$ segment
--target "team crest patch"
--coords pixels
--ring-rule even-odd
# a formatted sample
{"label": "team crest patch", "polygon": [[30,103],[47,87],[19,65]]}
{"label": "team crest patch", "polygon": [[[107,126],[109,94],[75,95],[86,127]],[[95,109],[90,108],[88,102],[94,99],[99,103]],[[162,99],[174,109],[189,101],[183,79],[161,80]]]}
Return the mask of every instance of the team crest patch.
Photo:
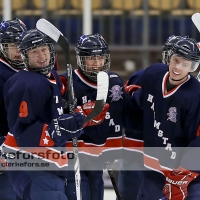
{"label": "team crest patch", "polygon": [[176,123],[177,119],[176,118],[177,112],[177,108],[176,107],[172,107],[170,108],[169,109],[169,113],[167,113],[168,117],[167,121],[168,120],[169,120],[175,123]]}
{"label": "team crest patch", "polygon": [[109,91],[111,91],[112,94],[108,97],[112,97],[112,101],[118,101],[121,97],[123,100],[122,93],[123,95],[122,89],[123,88],[118,85],[114,85]]}

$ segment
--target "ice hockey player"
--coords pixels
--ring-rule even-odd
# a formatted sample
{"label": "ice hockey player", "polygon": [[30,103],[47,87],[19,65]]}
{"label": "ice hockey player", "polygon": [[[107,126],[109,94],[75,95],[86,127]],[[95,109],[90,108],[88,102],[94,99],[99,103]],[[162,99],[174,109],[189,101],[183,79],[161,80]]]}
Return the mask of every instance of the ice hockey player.
{"label": "ice hockey player", "polygon": [[[123,160],[121,165],[121,169],[119,172],[118,182],[118,186],[122,199],[123,200],[133,200],[137,198],[138,191],[143,179],[143,171],[142,173],[143,165],[143,151],[135,152],[132,151],[132,147],[134,147],[136,141],[143,143],[142,142],[142,137],[141,132],[127,131],[126,129],[125,134],[124,141]],[[143,74],[145,70],[140,70],[136,72],[135,72],[124,85],[125,89],[128,93],[133,92],[138,89],[141,84],[140,79]],[[169,58],[168,54],[171,49],[172,45],[182,38],[182,36],[179,36],[171,35],[167,40],[162,47],[162,63],[167,64],[169,64]],[[186,35],[185,38],[187,37]]]}
{"label": "ice hockey player", "polygon": [[[6,83],[4,89],[4,97],[9,128],[9,132],[6,138],[3,151],[7,152],[9,150],[14,152],[14,155],[19,155],[19,151],[23,149],[25,153],[32,156],[33,160],[25,160],[28,162],[40,161],[48,164],[44,170],[32,168],[28,169],[22,166],[15,169],[15,171],[8,171],[13,186],[18,196],[24,200],[37,200],[41,199],[46,200],[53,200],[58,199],[63,200],[67,200],[65,193],[65,182],[67,175],[67,171],[62,169],[69,163],[65,153],[55,148],[65,146],[66,141],[71,138],[80,136],[83,132],[83,127],[85,116],[79,113],[71,114],[63,114],[63,109],[61,96],[62,84],[57,74],[53,69],[55,62],[55,51],[52,42],[48,36],[36,29],[33,29],[22,33],[20,37],[21,41],[19,48],[23,61],[25,64],[25,69],[21,70],[10,78]],[[14,156],[13,161],[19,162],[21,161]],[[31,147],[32,151],[28,149],[22,147]],[[56,158],[54,157],[56,153]]]}
{"label": "ice hockey player", "polygon": [[[104,71],[108,73],[109,77],[109,92],[107,98],[107,104],[104,106],[108,109],[104,120],[101,124],[84,128],[84,134],[79,139],[79,146],[84,147],[85,151],[84,154],[91,159],[81,159],[86,160],[89,162],[84,162],[85,167],[81,172],[81,182],[82,200],[103,200],[104,191],[103,174],[103,170],[104,162],[108,159],[114,160],[115,158],[110,159],[109,152],[113,152],[121,149],[122,145],[122,128],[123,120],[128,114],[128,107],[131,103],[129,96],[124,90],[123,86],[123,82],[119,76],[115,73],[110,71],[110,55],[108,45],[105,40],[100,34],[96,33],[97,34],[83,35],[79,38],[75,47],[78,69],[73,70],[73,78],[75,94],[77,98],[77,104],[82,107],[83,104],[90,102],[92,106],[95,102],[97,90],[97,75],[99,71]],[[75,172],[71,171],[68,178],[66,188],[68,200],[76,200],[74,173]],[[93,149],[94,151],[90,152],[86,150]],[[114,156],[119,156],[116,152]]]}
{"label": "ice hockey player", "polygon": [[199,187],[200,187],[198,170],[200,166],[197,161],[199,154],[194,147],[199,147],[199,133],[198,129],[200,121],[200,83],[190,73],[197,69],[200,62],[200,53],[197,42],[191,38],[182,38],[173,45],[169,53],[169,65],[161,64],[154,64],[147,68],[141,78],[141,88],[134,93],[133,97],[138,100],[138,104],[141,108],[143,112],[143,126],[144,162],[145,166],[148,170],[144,172],[144,178],[137,197],[138,200],[152,200],[164,198],[174,200],[181,199],[194,200],[200,198]]}
{"label": "ice hockey player", "polygon": [[[27,30],[25,24],[19,19],[14,19],[12,20],[2,21],[0,25],[0,60],[0,111],[1,109],[0,116],[0,147],[2,143],[3,143],[8,132],[8,128],[7,115],[4,102],[4,96],[3,91],[4,85],[9,78],[17,72],[24,67],[24,65],[19,51],[17,47],[19,43],[19,39],[18,38],[22,32]],[[4,167],[3,166],[0,170],[1,171],[2,170],[1,174],[0,175],[0,197],[5,200],[14,200],[16,199],[16,195],[11,185],[7,172],[6,172]],[[2,160],[3,162],[3,157]]]}

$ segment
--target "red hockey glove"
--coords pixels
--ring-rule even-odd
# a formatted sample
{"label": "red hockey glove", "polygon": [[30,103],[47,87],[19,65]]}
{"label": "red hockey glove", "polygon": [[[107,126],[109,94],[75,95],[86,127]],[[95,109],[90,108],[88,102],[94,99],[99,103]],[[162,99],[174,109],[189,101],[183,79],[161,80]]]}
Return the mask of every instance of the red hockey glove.
{"label": "red hockey glove", "polygon": [[162,191],[166,198],[166,200],[184,200],[187,198],[188,194],[187,188],[191,181],[192,181],[197,178],[197,176],[200,174],[195,173],[181,167],[179,167],[179,168],[169,172],[165,172],[166,180],[163,190],[164,191]]}
{"label": "red hockey glove", "polygon": [[125,91],[131,95],[136,91],[136,90],[142,88],[138,85],[128,85],[127,87],[126,82],[124,86]]}
{"label": "red hockey glove", "polygon": [[[107,110],[108,112],[109,104],[106,103],[104,106],[102,113],[100,114],[92,120],[91,120],[88,122],[84,124],[84,127],[88,126],[92,126],[97,125],[102,123],[105,118],[106,114]],[[76,110],[74,111],[82,113],[85,116],[89,115],[93,109],[94,108],[95,102],[89,102],[81,106],[77,106]]]}

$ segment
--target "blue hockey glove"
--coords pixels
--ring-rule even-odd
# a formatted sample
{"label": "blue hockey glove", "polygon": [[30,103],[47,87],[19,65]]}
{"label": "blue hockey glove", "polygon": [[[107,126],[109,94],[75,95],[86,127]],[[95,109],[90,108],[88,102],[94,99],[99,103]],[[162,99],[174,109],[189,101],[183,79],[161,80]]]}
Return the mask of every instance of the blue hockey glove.
{"label": "blue hockey glove", "polygon": [[79,137],[84,132],[83,130],[83,126],[85,118],[85,116],[79,113],[74,113],[76,114],[64,114],[59,117],[60,118],[53,119],[49,125],[48,126],[48,132],[55,144],[55,146],[61,146],[67,142],[70,139],[75,137]]}

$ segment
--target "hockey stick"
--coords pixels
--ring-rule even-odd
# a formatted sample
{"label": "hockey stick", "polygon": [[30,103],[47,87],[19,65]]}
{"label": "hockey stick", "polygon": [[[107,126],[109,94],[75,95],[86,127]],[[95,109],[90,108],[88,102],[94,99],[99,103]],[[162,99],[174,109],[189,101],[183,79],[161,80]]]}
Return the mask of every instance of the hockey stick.
{"label": "hockey stick", "polygon": [[[200,13],[196,13],[194,14],[193,14],[191,18],[194,24],[200,33]],[[200,83],[200,72],[199,72],[196,78]]]}
{"label": "hockey stick", "polygon": [[[72,72],[72,68],[70,63],[69,50],[69,43],[67,39],[56,27],[46,20],[45,19],[41,19],[37,21],[36,25],[37,29],[49,36],[51,38],[60,45],[64,53],[67,65],[66,66],[68,77],[68,85],[69,103],[69,107],[70,113],[74,113],[74,92],[73,87]],[[97,96],[95,106],[91,113],[88,115],[85,121],[86,122],[90,120],[101,113],[103,109],[107,97],[108,89],[108,75],[104,72],[100,72],[102,73],[98,73],[97,80]],[[77,199],[80,200],[82,199],[80,186],[81,182],[80,171],[80,164],[78,154],[78,147],[77,138],[73,138],[72,140],[73,146],[73,151],[75,159],[74,169],[75,171],[75,179],[76,191]]]}
{"label": "hockey stick", "polygon": [[108,160],[106,163],[106,167],[111,181],[117,197],[117,200],[121,200],[121,196],[118,188],[116,183],[112,168],[111,167],[110,163]]}

